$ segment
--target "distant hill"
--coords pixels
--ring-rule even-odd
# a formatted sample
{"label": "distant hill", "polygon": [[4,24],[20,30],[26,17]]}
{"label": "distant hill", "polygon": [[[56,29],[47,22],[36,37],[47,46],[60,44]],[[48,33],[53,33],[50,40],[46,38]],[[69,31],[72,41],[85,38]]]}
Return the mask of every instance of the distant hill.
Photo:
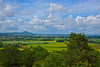
{"label": "distant hill", "polygon": [[25,31],[21,32],[17,32],[5,33],[0,33],[0,36],[24,36],[35,35],[34,33],[26,32],[28,31]]}

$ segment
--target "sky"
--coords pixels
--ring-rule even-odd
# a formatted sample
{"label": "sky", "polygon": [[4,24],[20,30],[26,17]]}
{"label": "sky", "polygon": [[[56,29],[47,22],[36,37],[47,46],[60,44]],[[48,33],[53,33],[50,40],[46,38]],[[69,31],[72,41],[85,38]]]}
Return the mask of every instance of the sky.
{"label": "sky", "polygon": [[1,33],[6,32],[21,32],[26,31],[34,33],[45,34],[68,34],[72,32],[78,33],[93,34],[100,34],[100,0],[0,0],[0,31]]}

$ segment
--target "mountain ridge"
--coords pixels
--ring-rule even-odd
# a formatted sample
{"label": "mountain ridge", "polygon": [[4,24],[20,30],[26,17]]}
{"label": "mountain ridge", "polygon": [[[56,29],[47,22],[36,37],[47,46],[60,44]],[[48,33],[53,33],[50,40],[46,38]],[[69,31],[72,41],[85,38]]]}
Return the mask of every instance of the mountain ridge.
{"label": "mountain ridge", "polygon": [[30,35],[34,35],[36,34],[26,31],[22,31],[24,32],[16,32],[4,33],[0,33],[0,36],[23,36]]}

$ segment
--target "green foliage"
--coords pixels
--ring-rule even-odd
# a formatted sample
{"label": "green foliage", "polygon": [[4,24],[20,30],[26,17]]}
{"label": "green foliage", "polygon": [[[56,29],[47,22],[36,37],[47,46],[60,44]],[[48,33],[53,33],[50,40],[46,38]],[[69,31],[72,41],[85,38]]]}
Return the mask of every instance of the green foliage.
{"label": "green foliage", "polygon": [[42,62],[41,67],[64,67],[66,65],[64,64],[63,63],[63,59],[62,54],[56,52],[52,52],[49,56],[47,56],[45,60]]}
{"label": "green foliage", "polygon": [[54,38],[40,38],[36,39],[39,41],[54,41]]}
{"label": "green foliage", "polygon": [[15,42],[14,47],[19,47],[18,43],[16,43]]}
{"label": "green foliage", "polygon": [[65,42],[65,40],[63,39],[57,39],[56,42]]}
{"label": "green foliage", "polygon": [[1,41],[0,43],[0,47],[3,47],[3,43]]}
{"label": "green foliage", "polygon": [[6,47],[6,48],[1,50],[0,53],[0,62],[4,65],[8,67],[18,66],[17,60],[18,62],[17,58],[17,54],[19,54],[19,51],[16,47],[12,46],[10,47]]}
{"label": "green foliage", "polygon": [[44,59],[45,58],[49,55],[48,51],[40,46],[36,47],[34,47],[33,50],[35,61],[39,61]]}
{"label": "green foliage", "polygon": [[82,36],[80,32],[80,34],[72,33],[71,33],[69,37],[70,37],[69,43],[70,42],[68,45],[68,48],[69,50],[78,49],[76,50],[81,51],[85,49],[88,50],[90,50],[90,47],[88,45],[88,39],[84,37],[86,36],[83,34]]}
{"label": "green foliage", "polygon": [[30,46],[30,49],[34,48],[32,47],[34,46]]}
{"label": "green foliage", "polygon": [[[99,45],[91,44],[90,43],[88,47],[88,39],[84,36],[86,35],[82,34],[71,33],[69,37],[70,37],[70,39],[66,39],[66,40],[65,42],[65,38],[57,38],[56,41],[47,41],[49,40],[56,39],[54,38],[40,38],[40,37],[38,38],[26,37],[27,36],[23,37],[19,37],[21,38],[25,38],[22,40],[26,40],[24,41],[17,41],[7,42],[3,42],[3,46],[6,48],[0,50],[0,65],[6,67],[100,67],[100,54],[99,52],[94,50],[90,48],[90,46],[94,46],[94,48],[99,49]],[[28,49],[24,48],[26,49],[21,48],[23,45],[28,48],[30,49]],[[19,51],[17,48],[19,47],[24,50]],[[62,51],[60,51],[64,49],[68,51]],[[33,41],[31,40],[35,40],[34,39],[39,41]],[[40,46],[36,47],[38,46],[36,45],[42,45]],[[15,39],[19,40],[17,38],[17,37]],[[58,43],[57,41],[58,39]],[[1,42],[0,44],[2,44]],[[68,46],[68,50],[67,49]],[[45,48],[47,49],[44,49]],[[48,52],[49,51],[51,52]]]}
{"label": "green foliage", "polygon": [[50,42],[44,42],[44,44],[48,44]]}
{"label": "green foliage", "polygon": [[97,52],[92,49],[88,46],[88,39],[86,39],[84,33],[82,36],[81,33],[80,34],[72,33],[71,33],[69,37],[70,37],[70,40],[68,46],[68,50],[65,55],[66,60],[64,61],[68,64],[65,65],[69,65],[71,67],[79,66],[86,67],[93,67],[100,66],[98,62],[99,61],[100,61],[100,59],[99,59],[100,57],[99,58],[100,55],[99,56],[97,56]]}
{"label": "green foliage", "polygon": [[33,52],[32,50],[28,49],[24,49],[23,52],[22,50],[18,56],[18,63],[21,65],[19,66],[25,65],[27,67],[32,67],[34,61]]}

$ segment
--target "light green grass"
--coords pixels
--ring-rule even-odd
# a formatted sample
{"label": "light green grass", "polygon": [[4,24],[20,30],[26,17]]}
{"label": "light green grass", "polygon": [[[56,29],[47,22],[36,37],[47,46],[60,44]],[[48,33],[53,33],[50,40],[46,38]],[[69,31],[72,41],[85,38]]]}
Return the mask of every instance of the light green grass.
{"label": "light green grass", "polygon": [[30,48],[30,46],[31,46],[35,47],[40,46],[48,50],[49,51],[58,51],[67,50],[67,45],[63,42],[59,42],[55,43],[51,43],[45,44],[40,44],[28,45],[22,45],[28,48]]}
{"label": "light green grass", "polygon": [[97,50],[98,49],[99,51],[100,47],[100,44],[88,43],[88,44],[92,49],[96,49]]}
{"label": "light green grass", "polygon": [[100,52],[100,49],[94,49],[96,50]]}
{"label": "light green grass", "polygon": [[100,41],[100,38],[92,38],[88,40],[96,41]]}
{"label": "light green grass", "polygon": [[4,49],[4,47],[0,48],[0,49]]}
{"label": "light green grass", "polygon": [[25,44],[31,43],[33,44],[36,43],[34,44],[39,43],[45,43],[46,42],[51,43],[55,43],[55,41],[5,41],[2,43],[27,43]]}
{"label": "light green grass", "polygon": [[97,44],[93,43],[88,43],[89,46],[97,46]]}
{"label": "light green grass", "polygon": [[[28,44],[29,43],[31,45],[22,45],[20,46],[25,46],[26,48],[30,48],[30,46],[31,46],[35,47],[40,46],[48,50],[49,51],[58,51],[67,50],[67,44],[66,46],[65,42],[61,42],[49,41],[33,41],[29,42],[25,41],[6,41],[2,43],[15,43],[13,42],[18,43],[18,42],[23,43],[27,43]],[[90,43],[88,43],[89,46],[93,48],[91,49],[94,49],[100,52],[100,44]],[[48,44],[43,44],[44,42],[48,42]],[[23,48],[18,48],[19,50],[23,50]],[[0,49],[4,49],[5,48],[0,48]]]}

